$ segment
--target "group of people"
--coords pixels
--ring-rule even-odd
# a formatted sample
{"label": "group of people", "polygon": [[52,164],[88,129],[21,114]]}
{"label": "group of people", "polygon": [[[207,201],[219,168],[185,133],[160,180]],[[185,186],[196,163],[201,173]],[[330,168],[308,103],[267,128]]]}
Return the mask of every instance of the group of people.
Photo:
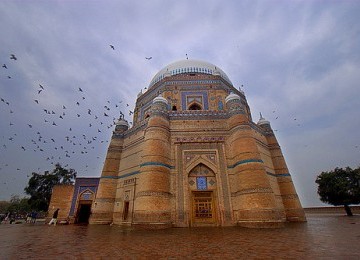
{"label": "group of people", "polygon": [[[35,224],[38,214],[36,211],[31,211],[33,212],[29,212],[26,216],[25,222],[31,224]],[[8,212],[3,220],[3,223],[7,223],[11,224],[15,222],[15,215],[10,212],[9,213]],[[58,221],[59,208],[57,208],[53,213],[52,218],[48,224],[48,225],[52,225],[52,223],[55,227]],[[65,219],[67,220],[60,221],[60,224],[70,224],[70,219],[69,217]],[[0,219],[0,222],[2,222],[2,219]]]}
{"label": "group of people", "polygon": [[15,222],[15,215],[10,212],[9,211],[3,221],[3,223],[7,223],[11,224]]}
{"label": "group of people", "polygon": [[33,211],[27,214],[26,223],[29,223],[34,224],[36,221],[37,216],[37,212],[35,211]]}

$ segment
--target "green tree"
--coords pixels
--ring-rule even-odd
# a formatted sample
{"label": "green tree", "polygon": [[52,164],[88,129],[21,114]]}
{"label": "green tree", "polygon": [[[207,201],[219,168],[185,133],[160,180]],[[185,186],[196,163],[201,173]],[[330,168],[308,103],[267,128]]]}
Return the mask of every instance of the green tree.
{"label": "green tree", "polygon": [[334,170],[327,172],[323,172],[317,176],[316,182],[318,185],[318,192],[321,201],[336,206],[343,205],[346,212],[348,216],[352,216],[352,212],[349,205],[354,204],[360,204],[360,167],[356,169],[352,169],[349,167],[344,168],[335,168]]}
{"label": "green tree", "polygon": [[20,196],[18,195],[12,195],[10,199],[10,201],[6,210],[6,212],[11,212],[21,214],[25,214],[30,211],[30,206],[28,202],[29,199],[24,197],[25,198],[20,198]]}
{"label": "green tree", "polygon": [[52,172],[46,171],[42,174],[37,173],[33,172],[31,178],[29,179],[28,186],[24,189],[26,194],[30,195],[29,203],[31,206],[31,208],[40,211],[47,211],[50,201],[53,187],[58,184],[73,184],[77,174],[74,169],[66,169],[62,167],[58,162]]}
{"label": "green tree", "polygon": [[28,201],[29,199],[25,197],[21,199],[19,195],[12,195],[10,199],[10,201],[1,201],[0,204],[0,212],[1,214],[5,214],[9,212],[21,214],[25,214],[31,210]]}

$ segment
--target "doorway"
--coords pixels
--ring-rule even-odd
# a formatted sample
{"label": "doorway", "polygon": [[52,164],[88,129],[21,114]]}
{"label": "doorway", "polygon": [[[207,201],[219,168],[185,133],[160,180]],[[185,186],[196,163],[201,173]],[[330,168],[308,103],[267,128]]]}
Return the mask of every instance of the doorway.
{"label": "doorway", "polygon": [[211,191],[202,192],[195,191],[197,192],[192,192],[192,221],[193,225],[197,226],[202,225],[216,224],[215,214],[214,209],[213,192]]}
{"label": "doorway", "polygon": [[128,218],[129,208],[129,201],[125,201],[124,204],[123,215],[123,219],[125,222]]}
{"label": "doorway", "polygon": [[77,216],[77,223],[80,224],[88,224],[89,222],[89,218],[91,214],[91,204],[80,204]]}

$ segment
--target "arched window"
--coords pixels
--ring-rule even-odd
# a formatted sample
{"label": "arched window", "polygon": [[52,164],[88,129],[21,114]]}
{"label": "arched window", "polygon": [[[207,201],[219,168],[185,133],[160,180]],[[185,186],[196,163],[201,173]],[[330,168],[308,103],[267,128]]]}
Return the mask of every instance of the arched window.
{"label": "arched window", "polygon": [[202,110],[201,106],[199,104],[195,103],[193,103],[193,104],[189,106],[189,110]]}
{"label": "arched window", "polygon": [[173,111],[177,111],[177,107],[174,105],[173,104],[172,109]]}
{"label": "arched window", "polygon": [[199,190],[206,190],[214,188],[216,183],[215,174],[211,169],[204,165],[205,164],[200,163],[195,167],[191,170],[189,174],[190,184],[195,185],[196,183],[196,189]]}

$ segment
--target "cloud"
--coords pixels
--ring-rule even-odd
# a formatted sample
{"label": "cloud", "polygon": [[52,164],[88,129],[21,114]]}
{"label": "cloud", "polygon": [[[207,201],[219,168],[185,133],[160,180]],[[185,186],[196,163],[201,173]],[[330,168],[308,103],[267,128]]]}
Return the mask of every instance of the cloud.
{"label": "cloud", "polygon": [[[243,86],[255,123],[260,111],[270,121],[277,134],[295,184],[305,206],[319,205],[314,180],[318,172],[340,166],[357,166],[360,151],[355,149],[355,144],[360,145],[358,110],[360,45],[359,17],[360,5],[354,1],[339,2],[335,1],[280,1],[274,2],[252,1],[182,1],[139,1],[125,2],[103,1],[99,2],[35,1],[28,2],[2,1],[0,5],[0,28],[1,36],[0,62],[8,64],[9,70],[0,70],[0,96],[10,101],[10,107],[0,102],[0,124],[2,145],[7,145],[6,150],[1,146],[0,171],[0,182],[10,183],[6,191],[1,187],[0,199],[8,198],[11,193],[20,193],[27,182],[28,172],[47,170],[53,166],[41,152],[29,152],[37,147],[23,134],[36,138],[38,130],[47,142],[40,145],[47,149],[52,148],[50,138],[64,142],[64,135],[80,137],[84,134],[92,137],[99,134],[99,139],[86,155],[82,154],[83,148],[66,142],[67,148],[79,154],[77,158],[67,159],[70,166],[77,169],[81,176],[99,176],[112,129],[107,129],[113,117],[117,117],[120,109],[124,111],[129,122],[128,110],[133,108],[138,92],[147,86],[154,75],[169,63],[185,58],[186,53],[190,58],[206,60],[223,69],[236,88]],[[111,106],[111,116],[95,127],[87,127],[96,115],[103,115],[108,100]],[[63,111],[63,104],[67,107],[67,118],[62,121],[59,117]],[[10,53],[14,53],[20,58],[16,62],[9,59]],[[60,124],[56,128],[43,120],[55,121]],[[53,110],[55,115],[44,114],[43,108]],[[38,95],[39,84],[45,85],[45,90]],[[29,148],[25,152],[19,149],[22,144]],[[60,156],[57,152],[50,152],[49,156]],[[153,56],[152,61],[145,60],[146,56]],[[39,99],[40,106],[35,103],[34,99]],[[115,51],[110,48],[110,44],[115,45]],[[87,114],[90,107],[93,115]],[[12,143],[8,137],[15,137]],[[84,93],[77,91],[80,86]],[[16,125],[10,127],[10,121]],[[80,100],[81,106],[75,105]],[[35,127],[29,128],[30,122]],[[97,133],[99,127],[103,132]]]}

